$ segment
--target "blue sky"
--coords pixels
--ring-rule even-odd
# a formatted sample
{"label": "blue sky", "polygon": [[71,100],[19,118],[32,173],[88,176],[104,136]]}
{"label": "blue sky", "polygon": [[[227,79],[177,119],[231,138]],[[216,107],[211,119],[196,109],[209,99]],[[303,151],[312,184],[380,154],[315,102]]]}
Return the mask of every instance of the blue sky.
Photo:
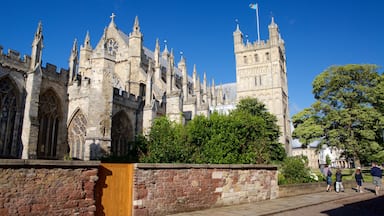
{"label": "blue sky", "polygon": [[[152,0],[69,0],[63,1],[33,0],[15,0],[11,1],[2,1],[0,9],[0,44],[6,53],[8,49],[18,50],[22,55],[30,55],[33,36],[39,21],[42,21],[44,38],[43,65],[48,62],[63,68],[68,68],[68,60],[73,42],[76,37],[81,45],[88,30],[93,48],[100,39],[104,28],[109,24],[111,12],[116,13],[115,22],[120,29],[128,34],[132,29],[135,16],[139,17],[141,30],[144,35],[144,46],[154,50],[156,37],[160,39],[162,50],[164,46],[163,40],[167,40],[168,48],[173,48],[178,62],[180,52],[183,52],[187,61],[188,73],[192,73],[193,64],[197,64],[197,70],[200,75],[205,71],[209,79],[215,78],[215,84],[235,82],[235,64],[232,33],[235,29],[237,18],[241,30],[252,42],[257,39],[255,11],[249,8],[249,4],[257,1],[242,0],[210,1],[197,0],[193,1],[171,0],[158,1]],[[314,102],[311,83],[315,77],[331,65],[370,63],[384,66],[384,0],[315,0],[311,1],[299,0],[259,0],[260,32],[262,41],[268,38],[268,25],[273,15],[280,29],[281,34],[286,44],[289,100],[291,115],[309,106]]]}

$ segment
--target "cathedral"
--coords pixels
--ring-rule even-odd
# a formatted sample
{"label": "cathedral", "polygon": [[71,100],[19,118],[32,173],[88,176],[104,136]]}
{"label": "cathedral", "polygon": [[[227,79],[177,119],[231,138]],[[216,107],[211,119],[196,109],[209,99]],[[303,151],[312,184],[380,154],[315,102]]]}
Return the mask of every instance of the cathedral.
{"label": "cathedral", "polygon": [[288,96],[284,42],[280,36],[277,24],[272,20],[269,26],[269,41],[244,42],[243,35],[238,25],[233,34],[236,65],[236,82],[215,86],[214,81],[208,82],[204,72],[202,80],[194,64],[192,76],[188,75],[186,60],[182,55],[179,62],[175,63],[175,57],[172,49],[168,50],[166,45],[161,49],[158,40],[154,41],[155,49],[151,50],[143,46],[143,34],[140,29],[139,18],[135,18],[131,32],[127,34],[118,28],[112,14],[110,23],[105,29],[96,46],[92,47],[90,34],[86,33],[84,40],[79,47],[76,39],[70,52],[68,69],[59,70],[52,64],[42,65],[43,37],[43,24],[39,23],[33,39],[31,55],[22,57],[17,51],[11,50],[5,53],[0,45],[0,100],[1,104],[0,123],[0,158],[45,159],[60,159],[69,158],[83,160],[94,160],[106,155],[121,156],[126,155],[131,149],[131,145],[137,134],[147,134],[154,119],[159,116],[168,116],[170,120],[185,124],[196,115],[208,116],[214,111],[225,113],[234,108],[239,100],[246,97],[255,97],[264,103],[272,114],[276,115],[281,129],[280,143],[284,144],[289,155],[291,138],[288,104]]}

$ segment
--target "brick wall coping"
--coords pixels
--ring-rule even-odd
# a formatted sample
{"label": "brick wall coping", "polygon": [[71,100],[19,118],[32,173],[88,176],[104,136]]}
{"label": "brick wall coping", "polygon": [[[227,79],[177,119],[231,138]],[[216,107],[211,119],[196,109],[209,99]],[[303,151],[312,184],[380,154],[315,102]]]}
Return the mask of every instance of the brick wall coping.
{"label": "brick wall coping", "polygon": [[100,165],[100,161],[87,161],[67,160],[34,160],[14,159],[0,159],[0,167],[4,168],[5,167],[69,167],[73,168],[80,167],[97,167]]}
{"label": "brick wall coping", "polygon": [[263,164],[192,164],[160,163],[136,163],[134,168],[141,169],[192,169],[190,168],[199,169],[262,169],[273,170],[277,170],[277,166],[273,165]]}

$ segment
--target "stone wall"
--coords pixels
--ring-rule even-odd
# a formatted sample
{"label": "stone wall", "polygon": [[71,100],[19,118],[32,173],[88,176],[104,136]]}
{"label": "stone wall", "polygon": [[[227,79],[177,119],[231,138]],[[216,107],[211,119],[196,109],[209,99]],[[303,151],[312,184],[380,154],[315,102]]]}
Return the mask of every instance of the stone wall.
{"label": "stone wall", "polygon": [[133,215],[137,216],[148,215],[163,215],[180,212],[192,211],[214,207],[253,202],[277,198],[279,188],[277,182],[277,167],[268,165],[207,165],[185,164],[136,164],[134,172],[133,204],[134,206]]}
{"label": "stone wall", "polygon": [[94,194],[95,185],[98,178],[97,175],[99,162],[62,161],[40,160],[10,160],[0,159],[0,214],[5,216],[10,215],[14,216],[21,215],[93,215],[96,210]]}

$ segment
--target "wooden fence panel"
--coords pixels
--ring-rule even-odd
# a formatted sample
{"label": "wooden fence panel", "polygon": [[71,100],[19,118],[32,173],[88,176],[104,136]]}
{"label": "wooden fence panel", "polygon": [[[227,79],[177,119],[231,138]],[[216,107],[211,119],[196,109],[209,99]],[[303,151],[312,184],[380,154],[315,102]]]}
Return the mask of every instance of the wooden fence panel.
{"label": "wooden fence panel", "polygon": [[96,216],[132,216],[132,200],[133,178],[133,164],[102,163],[99,168],[98,174],[99,178],[96,185]]}

